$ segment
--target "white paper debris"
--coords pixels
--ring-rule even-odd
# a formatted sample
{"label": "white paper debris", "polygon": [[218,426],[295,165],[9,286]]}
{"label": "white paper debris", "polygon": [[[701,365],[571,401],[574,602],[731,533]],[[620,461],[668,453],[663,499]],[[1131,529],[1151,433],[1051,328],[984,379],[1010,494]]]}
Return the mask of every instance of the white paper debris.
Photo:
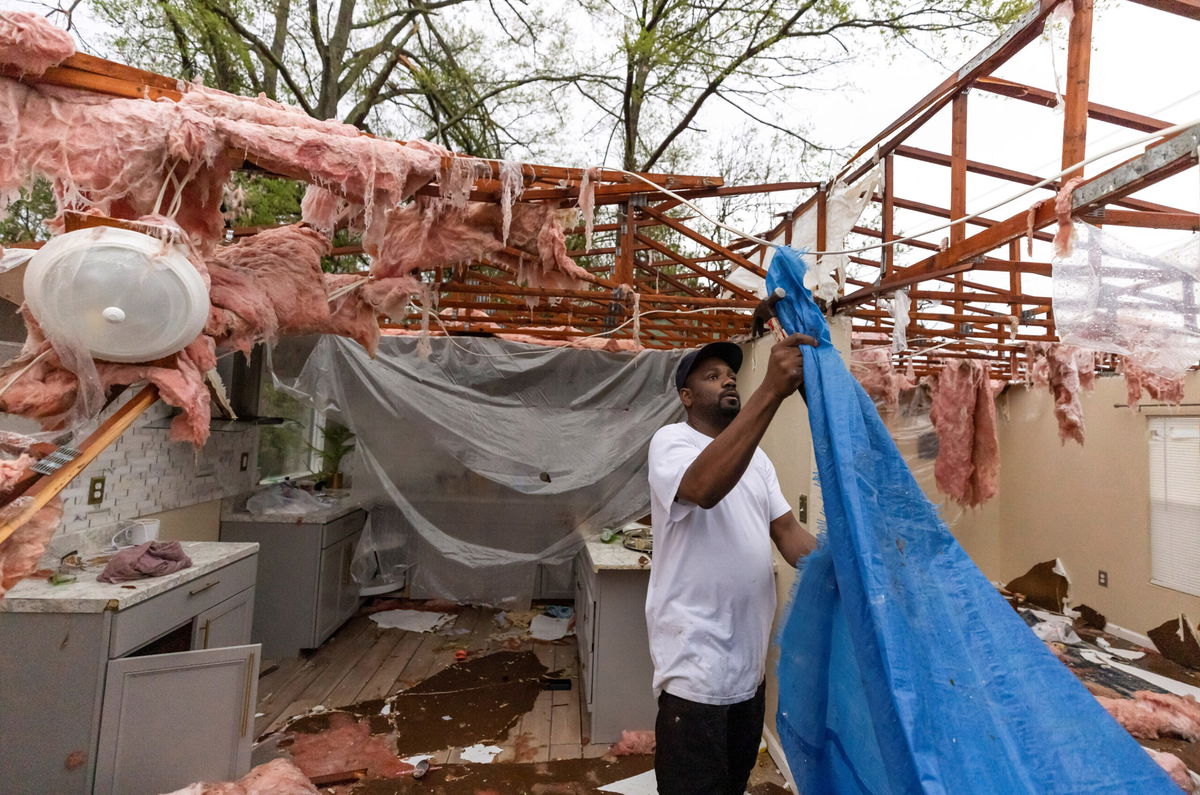
{"label": "white paper debris", "polygon": [[543,640],[557,640],[569,634],[568,627],[571,619],[557,619],[542,615],[536,615],[530,622],[530,634],[533,638]]}
{"label": "white paper debris", "polygon": [[430,632],[435,631],[448,623],[454,618],[453,614],[436,612],[400,609],[372,613],[369,617],[382,628],[393,628],[416,632]]}
{"label": "white paper debris", "polygon": [[1028,610],[1041,621],[1031,627],[1036,636],[1043,641],[1055,641],[1072,644],[1080,643],[1081,639],[1073,629],[1071,620],[1061,615],[1037,609]]}
{"label": "white paper debris", "polygon": [[1097,644],[1104,648],[1106,652],[1119,656],[1125,659],[1132,660],[1139,659],[1145,655],[1144,652],[1118,648],[1114,647],[1104,638],[1101,637],[1096,639]]}
{"label": "white paper debris", "polygon": [[617,795],[658,795],[657,781],[655,771],[652,769],[644,773],[603,786],[597,788],[599,792],[617,793]]}
{"label": "white paper debris", "polygon": [[421,761],[433,759],[433,754],[421,754],[399,759],[402,762],[412,766],[415,768]]}
{"label": "white paper debris", "polygon": [[1168,692],[1182,696],[1191,696],[1200,700],[1200,687],[1189,685],[1167,677],[1117,662],[1113,656],[1104,652],[1085,650],[1080,650],[1080,655],[1086,660],[1095,664],[1106,665],[1138,677]]}
{"label": "white paper debris", "polygon": [[474,763],[491,763],[502,750],[500,747],[492,745],[485,746],[481,744],[475,744],[475,745],[462,749],[459,756],[462,761]]}
{"label": "white paper debris", "polygon": [[392,710],[392,706],[390,702],[384,704],[379,714],[382,715],[386,715],[390,714]]}
{"label": "white paper debris", "polygon": [[1032,626],[1033,633],[1043,641],[1055,641],[1070,644],[1080,643],[1081,639],[1070,626],[1059,623],[1043,622]]}

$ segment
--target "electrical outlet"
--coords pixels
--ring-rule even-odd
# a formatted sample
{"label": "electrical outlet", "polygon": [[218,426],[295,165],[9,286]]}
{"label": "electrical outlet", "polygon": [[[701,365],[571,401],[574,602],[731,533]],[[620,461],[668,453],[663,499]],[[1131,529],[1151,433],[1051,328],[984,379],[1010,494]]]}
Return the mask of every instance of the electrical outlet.
{"label": "electrical outlet", "polygon": [[243,452],[240,457],[240,471],[244,472],[248,470],[249,457],[247,452]]}
{"label": "electrical outlet", "polygon": [[1108,573],[1103,570],[1098,570],[1098,582],[1099,586],[1104,587],[1108,587]]}
{"label": "electrical outlet", "polygon": [[808,494],[801,494],[799,497],[796,511],[798,521],[807,524],[808,520]]}
{"label": "electrical outlet", "polygon": [[105,491],[105,478],[102,476],[91,478],[89,484],[87,504],[92,505],[96,505],[103,502]]}

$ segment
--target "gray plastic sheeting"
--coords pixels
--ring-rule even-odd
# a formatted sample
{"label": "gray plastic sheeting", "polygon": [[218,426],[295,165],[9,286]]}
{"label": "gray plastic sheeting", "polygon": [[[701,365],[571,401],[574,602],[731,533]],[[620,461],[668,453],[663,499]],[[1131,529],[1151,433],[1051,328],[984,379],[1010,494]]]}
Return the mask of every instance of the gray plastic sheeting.
{"label": "gray plastic sheeting", "polygon": [[649,505],[645,452],[654,430],[683,416],[670,379],[681,352],[646,351],[636,354],[545,347],[485,338],[433,338],[429,359],[417,355],[417,337],[383,337],[374,361],[356,342],[325,335],[310,355],[294,387],[312,396],[318,409],[331,410],[358,436],[352,496],[385,509],[372,511],[372,536],[379,545],[407,545],[413,591],[420,595],[522,608],[533,597],[537,566],[568,563],[589,533],[645,515]]}

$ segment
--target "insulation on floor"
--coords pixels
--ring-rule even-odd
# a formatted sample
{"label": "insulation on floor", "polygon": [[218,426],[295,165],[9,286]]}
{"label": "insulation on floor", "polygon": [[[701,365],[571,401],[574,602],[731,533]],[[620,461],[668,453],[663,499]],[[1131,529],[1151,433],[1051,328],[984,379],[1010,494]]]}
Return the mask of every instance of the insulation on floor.
{"label": "insulation on floor", "polygon": [[780,640],[778,732],[801,792],[868,793],[1112,793],[1173,791],[1171,780],[1030,630],[969,559],[917,485],[869,399],[850,374],[830,339],[828,326],[803,284],[804,266],[798,252],[777,248],[768,276],[768,289],[783,287],[789,296],[776,307],[785,330],[809,333],[821,340],[818,348],[803,347],[809,420],[822,488],[827,527],[820,548],[806,559]]}

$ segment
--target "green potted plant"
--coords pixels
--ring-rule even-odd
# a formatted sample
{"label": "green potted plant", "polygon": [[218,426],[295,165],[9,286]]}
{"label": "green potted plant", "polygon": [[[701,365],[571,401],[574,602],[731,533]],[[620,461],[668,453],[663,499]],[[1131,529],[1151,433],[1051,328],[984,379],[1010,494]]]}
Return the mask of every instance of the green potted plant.
{"label": "green potted plant", "polygon": [[320,429],[322,440],[321,447],[313,447],[321,461],[322,465],[320,474],[325,479],[328,489],[339,489],[343,487],[343,474],[340,470],[341,461],[353,448],[355,444],[354,434],[349,428],[329,419]]}

